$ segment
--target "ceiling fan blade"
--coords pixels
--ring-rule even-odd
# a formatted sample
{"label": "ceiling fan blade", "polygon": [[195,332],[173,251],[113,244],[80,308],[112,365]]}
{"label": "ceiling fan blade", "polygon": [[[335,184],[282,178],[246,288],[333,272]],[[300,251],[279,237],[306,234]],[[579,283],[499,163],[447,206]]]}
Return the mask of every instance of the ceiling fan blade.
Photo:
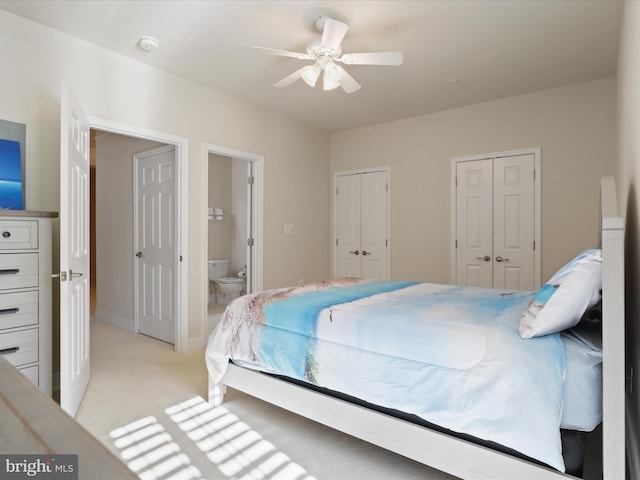
{"label": "ceiling fan blade", "polygon": [[300,78],[302,77],[302,73],[303,73],[306,67],[303,67],[274,84],[275,87],[285,87],[290,85]]}
{"label": "ceiling fan blade", "polygon": [[360,84],[350,75],[342,68],[342,75],[340,79],[340,87],[347,93],[353,93],[361,88]]}
{"label": "ceiling fan blade", "polygon": [[398,51],[392,51],[388,52],[377,52],[344,54],[339,58],[335,59],[347,65],[402,65],[403,61],[403,53]]}
{"label": "ceiling fan blade", "polygon": [[273,55],[290,57],[299,59],[304,60],[311,60],[314,58],[309,55],[305,53],[294,52],[264,47],[254,46],[252,48],[261,50],[269,54]]}
{"label": "ceiling fan blade", "polygon": [[324,24],[321,45],[329,51],[336,50],[338,49],[348,30],[348,25],[342,22],[328,18]]}

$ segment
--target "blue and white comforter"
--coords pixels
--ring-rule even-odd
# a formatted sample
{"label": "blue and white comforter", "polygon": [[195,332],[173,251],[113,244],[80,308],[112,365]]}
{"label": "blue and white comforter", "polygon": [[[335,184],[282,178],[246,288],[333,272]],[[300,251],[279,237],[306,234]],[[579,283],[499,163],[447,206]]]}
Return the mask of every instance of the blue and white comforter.
{"label": "blue and white comforter", "polygon": [[506,446],[562,471],[564,467],[559,429],[562,414],[565,350],[558,334],[524,340],[518,334],[519,318],[531,300],[533,292],[505,291],[408,282],[383,282],[343,279],[298,287],[266,291],[239,298],[228,307],[221,322],[210,337],[206,359],[212,381],[221,381],[230,359],[269,372],[278,373],[350,395],[374,404],[416,415],[436,425]]}

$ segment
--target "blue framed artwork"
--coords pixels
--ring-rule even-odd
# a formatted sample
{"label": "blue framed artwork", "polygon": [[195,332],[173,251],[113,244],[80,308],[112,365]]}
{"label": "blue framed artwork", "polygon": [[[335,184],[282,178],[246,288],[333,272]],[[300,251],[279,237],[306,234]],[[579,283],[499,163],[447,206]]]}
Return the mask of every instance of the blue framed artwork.
{"label": "blue framed artwork", "polygon": [[19,210],[23,209],[23,176],[20,150],[20,142],[11,140],[6,140],[0,139],[0,209],[6,209]]}
{"label": "blue framed artwork", "polygon": [[26,137],[26,125],[6,120],[0,119],[0,209],[20,210],[25,209],[25,189],[26,157],[25,153]]}

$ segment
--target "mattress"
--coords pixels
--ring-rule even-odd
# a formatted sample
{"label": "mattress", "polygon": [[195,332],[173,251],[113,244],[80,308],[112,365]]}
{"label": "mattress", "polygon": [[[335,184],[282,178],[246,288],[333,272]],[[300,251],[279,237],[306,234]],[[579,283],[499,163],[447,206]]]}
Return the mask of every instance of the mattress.
{"label": "mattress", "polygon": [[582,381],[580,387],[596,384],[597,370],[594,365],[598,350],[574,337],[564,340],[557,334],[523,341],[517,333],[518,320],[532,298],[533,292],[514,292],[406,282],[368,282],[344,278],[338,282],[325,282],[300,287],[263,292],[238,299],[228,307],[221,323],[211,336],[207,349],[207,363],[212,381],[220,381],[230,359],[241,365],[298,380],[345,394],[375,405],[404,412],[452,431],[497,443],[564,472],[559,427],[569,412],[582,408],[585,413],[568,415],[569,421],[580,429],[589,430],[598,419],[594,409],[584,409],[590,395],[576,395],[565,400],[565,375],[590,373],[590,381]]}

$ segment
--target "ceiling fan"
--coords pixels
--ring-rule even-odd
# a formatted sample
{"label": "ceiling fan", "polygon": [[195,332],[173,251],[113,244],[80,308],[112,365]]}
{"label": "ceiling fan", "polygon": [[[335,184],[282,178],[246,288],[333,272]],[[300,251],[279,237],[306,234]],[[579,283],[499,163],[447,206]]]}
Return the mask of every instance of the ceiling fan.
{"label": "ceiling fan", "polygon": [[314,87],[321,73],[323,77],[323,90],[332,90],[339,86],[347,93],[352,93],[361,88],[360,84],[341,66],[335,62],[342,63],[346,65],[401,65],[403,61],[403,53],[398,51],[361,53],[342,54],[341,43],[349,28],[347,24],[321,15],[314,23],[317,30],[322,33],[322,37],[309,43],[305,53],[301,53],[263,47],[252,47],[270,54],[296,58],[300,60],[311,60],[315,63],[303,67],[274,84],[277,87],[286,87],[301,78],[310,86]]}

